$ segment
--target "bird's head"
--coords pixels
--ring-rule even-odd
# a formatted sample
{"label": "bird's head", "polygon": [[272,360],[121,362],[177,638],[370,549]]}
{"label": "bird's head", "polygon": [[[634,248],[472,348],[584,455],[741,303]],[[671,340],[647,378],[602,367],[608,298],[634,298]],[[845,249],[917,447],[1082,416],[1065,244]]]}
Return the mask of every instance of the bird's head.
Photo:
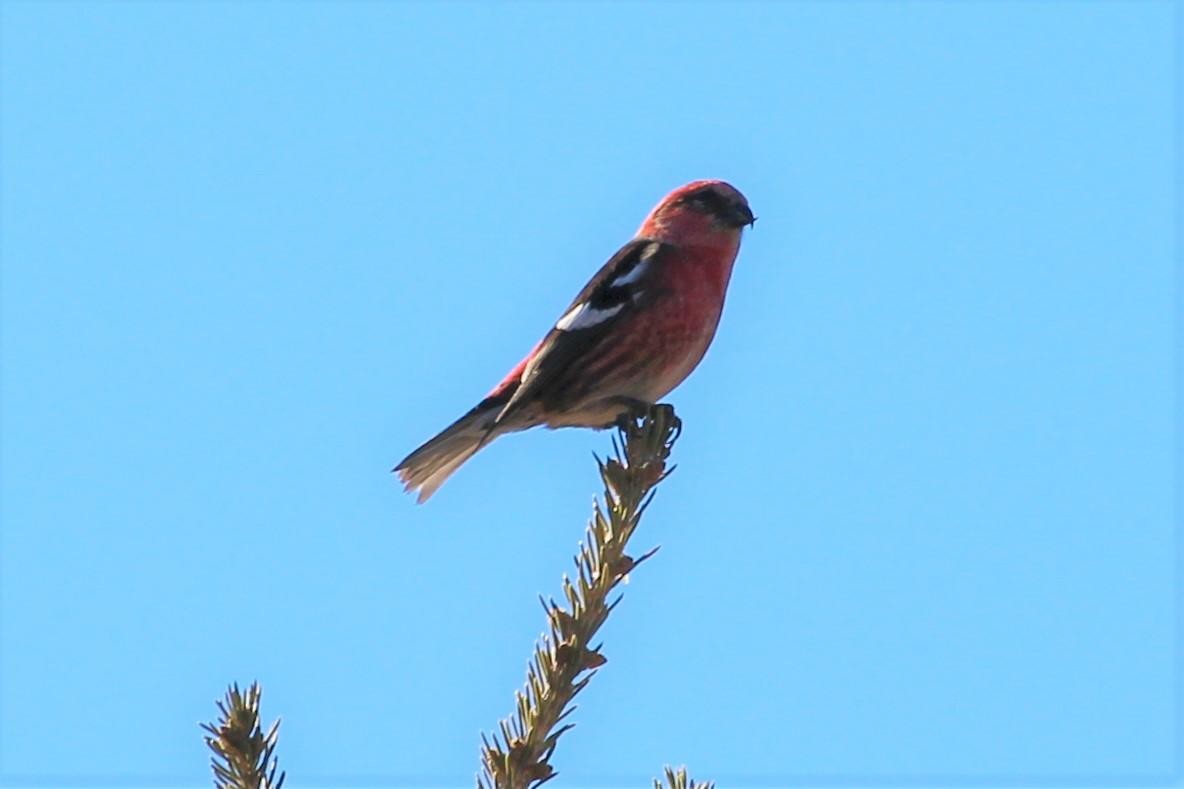
{"label": "bird's head", "polygon": [[637,235],[685,246],[737,246],[743,227],[752,225],[756,220],[745,197],[736,188],[721,180],[698,180],[685,185],[671,192],[649,213]]}

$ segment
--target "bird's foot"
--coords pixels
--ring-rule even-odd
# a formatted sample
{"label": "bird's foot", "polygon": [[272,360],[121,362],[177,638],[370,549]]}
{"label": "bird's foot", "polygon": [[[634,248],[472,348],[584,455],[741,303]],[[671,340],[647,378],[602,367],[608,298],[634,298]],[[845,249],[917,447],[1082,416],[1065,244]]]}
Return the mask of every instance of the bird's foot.
{"label": "bird's foot", "polygon": [[652,422],[671,425],[675,434],[681,433],[682,421],[676,414],[673,406],[667,403],[652,403],[632,398],[621,397],[617,402],[623,407],[615,422],[605,427],[614,427],[627,433],[634,432],[639,429],[639,423],[644,424],[648,420]]}
{"label": "bird's foot", "polygon": [[621,430],[627,430],[645,417],[656,406],[652,404],[635,398],[620,397],[615,399],[616,405],[621,409],[615,421],[611,423],[606,427],[614,427]]}

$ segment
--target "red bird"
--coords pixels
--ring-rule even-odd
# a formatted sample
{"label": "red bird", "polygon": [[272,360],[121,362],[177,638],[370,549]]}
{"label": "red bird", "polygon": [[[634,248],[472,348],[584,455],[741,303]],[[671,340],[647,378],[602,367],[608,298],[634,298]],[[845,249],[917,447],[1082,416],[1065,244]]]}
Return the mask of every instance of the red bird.
{"label": "red bird", "polygon": [[471,456],[499,435],[538,426],[606,428],[658,401],[683,381],[702,359],[716,331],[743,229],[756,221],[743,194],[720,180],[694,181],[670,193],[649,213],[634,238],[613,255],[570,304],[553,327],[528,355],[474,408],[401,461],[395,469],[408,491],[418,490],[418,502],[423,503]]}

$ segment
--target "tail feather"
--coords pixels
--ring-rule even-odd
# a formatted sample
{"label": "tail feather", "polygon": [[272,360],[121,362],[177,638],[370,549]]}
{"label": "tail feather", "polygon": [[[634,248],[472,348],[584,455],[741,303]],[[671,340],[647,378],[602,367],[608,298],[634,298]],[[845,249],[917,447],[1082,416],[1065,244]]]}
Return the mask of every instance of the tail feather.
{"label": "tail feather", "polygon": [[417,502],[422,503],[428,500],[435,492],[457,469],[495,436],[496,419],[504,405],[504,399],[499,398],[496,402],[490,397],[414,451],[396,466],[394,471],[403,483],[406,491],[418,491]]}

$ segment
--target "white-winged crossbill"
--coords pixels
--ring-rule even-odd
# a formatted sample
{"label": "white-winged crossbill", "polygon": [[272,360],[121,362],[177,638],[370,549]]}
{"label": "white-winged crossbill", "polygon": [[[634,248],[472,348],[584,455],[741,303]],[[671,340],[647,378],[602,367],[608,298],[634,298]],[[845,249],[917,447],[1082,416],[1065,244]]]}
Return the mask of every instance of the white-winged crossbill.
{"label": "white-winged crossbill", "polygon": [[649,213],[634,238],[613,255],[570,304],[554,326],[518,365],[473,409],[402,460],[394,470],[409,491],[418,490],[418,502],[425,502],[461,464],[497,436],[537,426],[607,428],[657,402],[684,380],[702,359],[715,334],[743,229],[756,221],[743,194],[720,180],[700,180],[672,191]]}

